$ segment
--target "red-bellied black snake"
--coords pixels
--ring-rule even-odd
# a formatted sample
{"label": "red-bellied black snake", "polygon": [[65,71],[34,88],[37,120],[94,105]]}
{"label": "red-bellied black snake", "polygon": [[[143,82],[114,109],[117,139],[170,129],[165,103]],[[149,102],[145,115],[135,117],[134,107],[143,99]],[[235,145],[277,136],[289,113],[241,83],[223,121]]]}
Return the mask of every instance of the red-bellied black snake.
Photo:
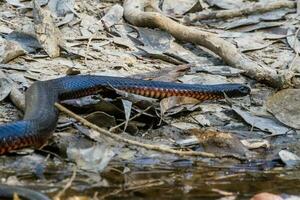
{"label": "red-bellied black snake", "polygon": [[183,96],[192,97],[201,100],[208,100],[224,98],[225,94],[229,97],[238,97],[250,94],[250,88],[242,84],[223,84],[213,85],[191,84],[173,83],[169,82],[151,81],[127,78],[103,76],[82,75],[76,76],[68,76],[61,78],[45,81],[37,81],[28,89],[25,96],[26,104],[25,114],[23,120],[1,125],[0,126],[0,154],[24,147],[29,146],[33,146],[38,147],[45,143],[55,129],[58,118],[58,112],[53,103],[63,100],[75,98],[94,94],[106,88],[112,87],[121,90],[136,94],[160,99],[165,97],[174,96]]}

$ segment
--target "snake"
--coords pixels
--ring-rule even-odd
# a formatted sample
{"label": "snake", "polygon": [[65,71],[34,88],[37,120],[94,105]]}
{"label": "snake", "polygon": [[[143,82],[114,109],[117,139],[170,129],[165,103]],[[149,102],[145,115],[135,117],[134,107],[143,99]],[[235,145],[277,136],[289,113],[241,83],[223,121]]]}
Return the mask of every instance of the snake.
{"label": "snake", "polygon": [[34,200],[50,200],[50,198],[43,194],[39,192],[26,188],[18,186],[6,185],[0,184],[0,197],[5,198],[13,199],[14,194],[16,194],[23,199]]}
{"label": "snake", "polygon": [[60,101],[77,98],[100,93],[109,89],[116,89],[130,93],[158,99],[161,99],[172,96],[180,96],[196,98],[201,101],[220,99],[227,97],[241,97],[249,94],[251,90],[247,85],[236,83],[216,84],[212,85],[202,84],[187,84],[175,82],[168,82],[138,79],[123,77],[104,76],[94,75],[73,75],[45,81],[36,81],[29,87],[25,93],[25,112],[22,120],[8,123],[0,125],[0,155],[20,148],[29,147],[38,148],[45,144],[55,130],[59,114],[58,110],[54,104]]}

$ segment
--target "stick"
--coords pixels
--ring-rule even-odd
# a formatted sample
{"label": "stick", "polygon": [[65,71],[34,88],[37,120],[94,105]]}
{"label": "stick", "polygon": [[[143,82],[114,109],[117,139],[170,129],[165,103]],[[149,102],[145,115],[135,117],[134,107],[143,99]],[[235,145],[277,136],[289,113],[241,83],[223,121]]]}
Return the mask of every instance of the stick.
{"label": "stick", "polygon": [[189,24],[193,22],[201,20],[216,19],[221,19],[219,18],[225,19],[244,16],[253,14],[258,13],[262,13],[267,12],[278,9],[289,8],[294,8],[296,7],[296,3],[291,1],[276,1],[278,2],[268,3],[256,3],[251,6],[245,8],[228,10],[216,11],[209,11],[211,12],[204,11],[196,13],[189,14],[184,18],[184,22],[185,24]]}
{"label": "stick", "polygon": [[[55,102],[55,106],[61,111],[65,113],[80,122],[84,125],[95,130],[101,134],[102,134],[116,140],[129,144],[145,148],[151,150],[169,153],[178,155],[183,156],[199,156],[213,158],[217,158],[220,157],[211,153],[202,152],[190,151],[181,151],[175,150],[170,147],[161,146],[149,144],[141,143],[140,142],[124,138],[99,127],[94,124],[91,123],[85,119],[74,113],[63,106]],[[219,156],[222,157],[224,156]]]}
{"label": "stick", "polygon": [[[128,122],[129,122],[138,117],[142,115],[153,107],[154,106],[150,106],[148,107],[144,110],[138,113],[134,116],[129,119]],[[127,122],[125,121],[109,129],[110,133],[111,132],[120,127],[121,126],[125,125]]]}

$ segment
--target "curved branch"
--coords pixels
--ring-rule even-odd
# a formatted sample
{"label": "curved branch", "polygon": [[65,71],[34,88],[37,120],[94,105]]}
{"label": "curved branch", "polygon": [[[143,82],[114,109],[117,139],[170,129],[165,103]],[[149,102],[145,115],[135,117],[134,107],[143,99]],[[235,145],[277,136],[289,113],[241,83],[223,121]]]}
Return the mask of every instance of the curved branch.
{"label": "curved branch", "polygon": [[178,40],[197,44],[207,48],[218,55],[228,64],[236,68],[242,69],[246,75],[261,82],[264,82],[273,87],[281,88],[290,85],[291,79],[293,77],[293,73],[289,72],[278,74],[276,70],[270,68],[264,65],[261,65],[253,61],[243,54],[231,43],[219,37],[215,34],[203,31],[196,28],[183,25],[167,17],[160,13],[143,11],[147,4],[147,0],[124,0],[124,16],[127,21],[136,26],[148,27],[153,28],[158,28],[169,33]]}

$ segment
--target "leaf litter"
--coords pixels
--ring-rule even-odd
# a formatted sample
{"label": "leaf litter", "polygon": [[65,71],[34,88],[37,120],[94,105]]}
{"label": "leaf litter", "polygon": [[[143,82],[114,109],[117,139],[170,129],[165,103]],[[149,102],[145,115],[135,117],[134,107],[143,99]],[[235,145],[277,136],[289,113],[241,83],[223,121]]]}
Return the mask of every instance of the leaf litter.
{"label": "leaf litter", "polygon": [[[105,191],[99,190],[99,196],[122,197],[139,193],[145,197],[151,197],[156,185],[162,185],[160,179],[164,179],[165,186],[171,189],[178,189],[178,194],[190,195],[203,194],[215,197],[223,197],[225,193],[218,193],[219,189],[203,191],[199,180],[214,184],[214,188],[223,188],[217,181],[223,178],[233,184],[237,181],[234,176],[243,176],[246,185],[248,180],[248,173],[234,174],[237,170],[249,171],[254,170],[263,176],[269,176],[263,170],[284,167],[294,170],[298,168],[300,151],[297,147],[299,142],[299,112],[298,89],[291,88],[277,91],[246,76],[244,70],[235,68],[229,64],[222,61],[214,52],[198,45],[176,40],[168,33],[162,30],[133,26],[123,18],[124,8],[120,2],[108,1],[99,2],[93,1],[51,1],[8,1],[0,3],[0,52],[1,70],[8,76],[0,79],[1,122],[18,119],[19,112],[12,105],[9,98],[16,86],[23,91],[36,80],[46,80],[74,73],[138,77],[143,79],[206,84],[243,82],[251,86],[252,90],[250,97],[222,100],[211,102],[200,102],[194,99],[173,97],[159,101],[130,94],[110,88],[116,94],[99,97],[99,95],[63,102],[66,106],[95,124],[125,138],[148,144],[165,146],[182,151],[210,152],[233,157],[223,157],[219,159],[196,157],[181,157],[117,142],[99,134],[66,116],[61,116],[55,135],[42,150],[31,151],[21,150],[12,156],[1,157],[0,161],[6,164],[1,167],[0,175],[6,179],[15,175],[21,184],[40,184],[39,188],[52,196],[62,188],[72,173],[74,161],[78,171],[67,197],[81,194],[82,189],[88,191],[82,194],[92,198],[96,190],[92,187],[100,188],[105,187]],[[245,17],[194,21],[192,24],[213,32],[237,46],[239,50],[257,61],[279,71],[287,69],[299,73],[298,20],[294,8],[282,8],[272,11],[251,14]],[[166,0],[151,6],[157,11],[181,22],[199,12],[231,10],[255,4],[247,1],[204,1],[183,0],[176,2]],[[286,187],[294,186],[295,191],[300,191],[299,177],[293,184],[287,177]],[[179,189],[171,183],[177,182],[188,185],[183,189]],[[186,175],[185,167],[192,168],[193,177]],[[270,171],[271,175],[278,173],[273,179],[279,180],[280,172]],[[184,170],[177,173],[175,178],[171,173],[180,168]],[[20,171],[16,168],[20,162],[25,162]],[[143,182],[142,186],[148,189],[140,189],[139,178]],[[261,115],[267,109],[272,115]],[[257,184],[267,187],[257,179]],[[28,173],[28,169],[32,169],[34,175]],[[252,158],[246,163],[243,158]],[[239,187],[232,190],[240,193]],[[228,177],[226,173],[232,173],[233,177]],[[215,171],[214,166],[220,167]]]}

